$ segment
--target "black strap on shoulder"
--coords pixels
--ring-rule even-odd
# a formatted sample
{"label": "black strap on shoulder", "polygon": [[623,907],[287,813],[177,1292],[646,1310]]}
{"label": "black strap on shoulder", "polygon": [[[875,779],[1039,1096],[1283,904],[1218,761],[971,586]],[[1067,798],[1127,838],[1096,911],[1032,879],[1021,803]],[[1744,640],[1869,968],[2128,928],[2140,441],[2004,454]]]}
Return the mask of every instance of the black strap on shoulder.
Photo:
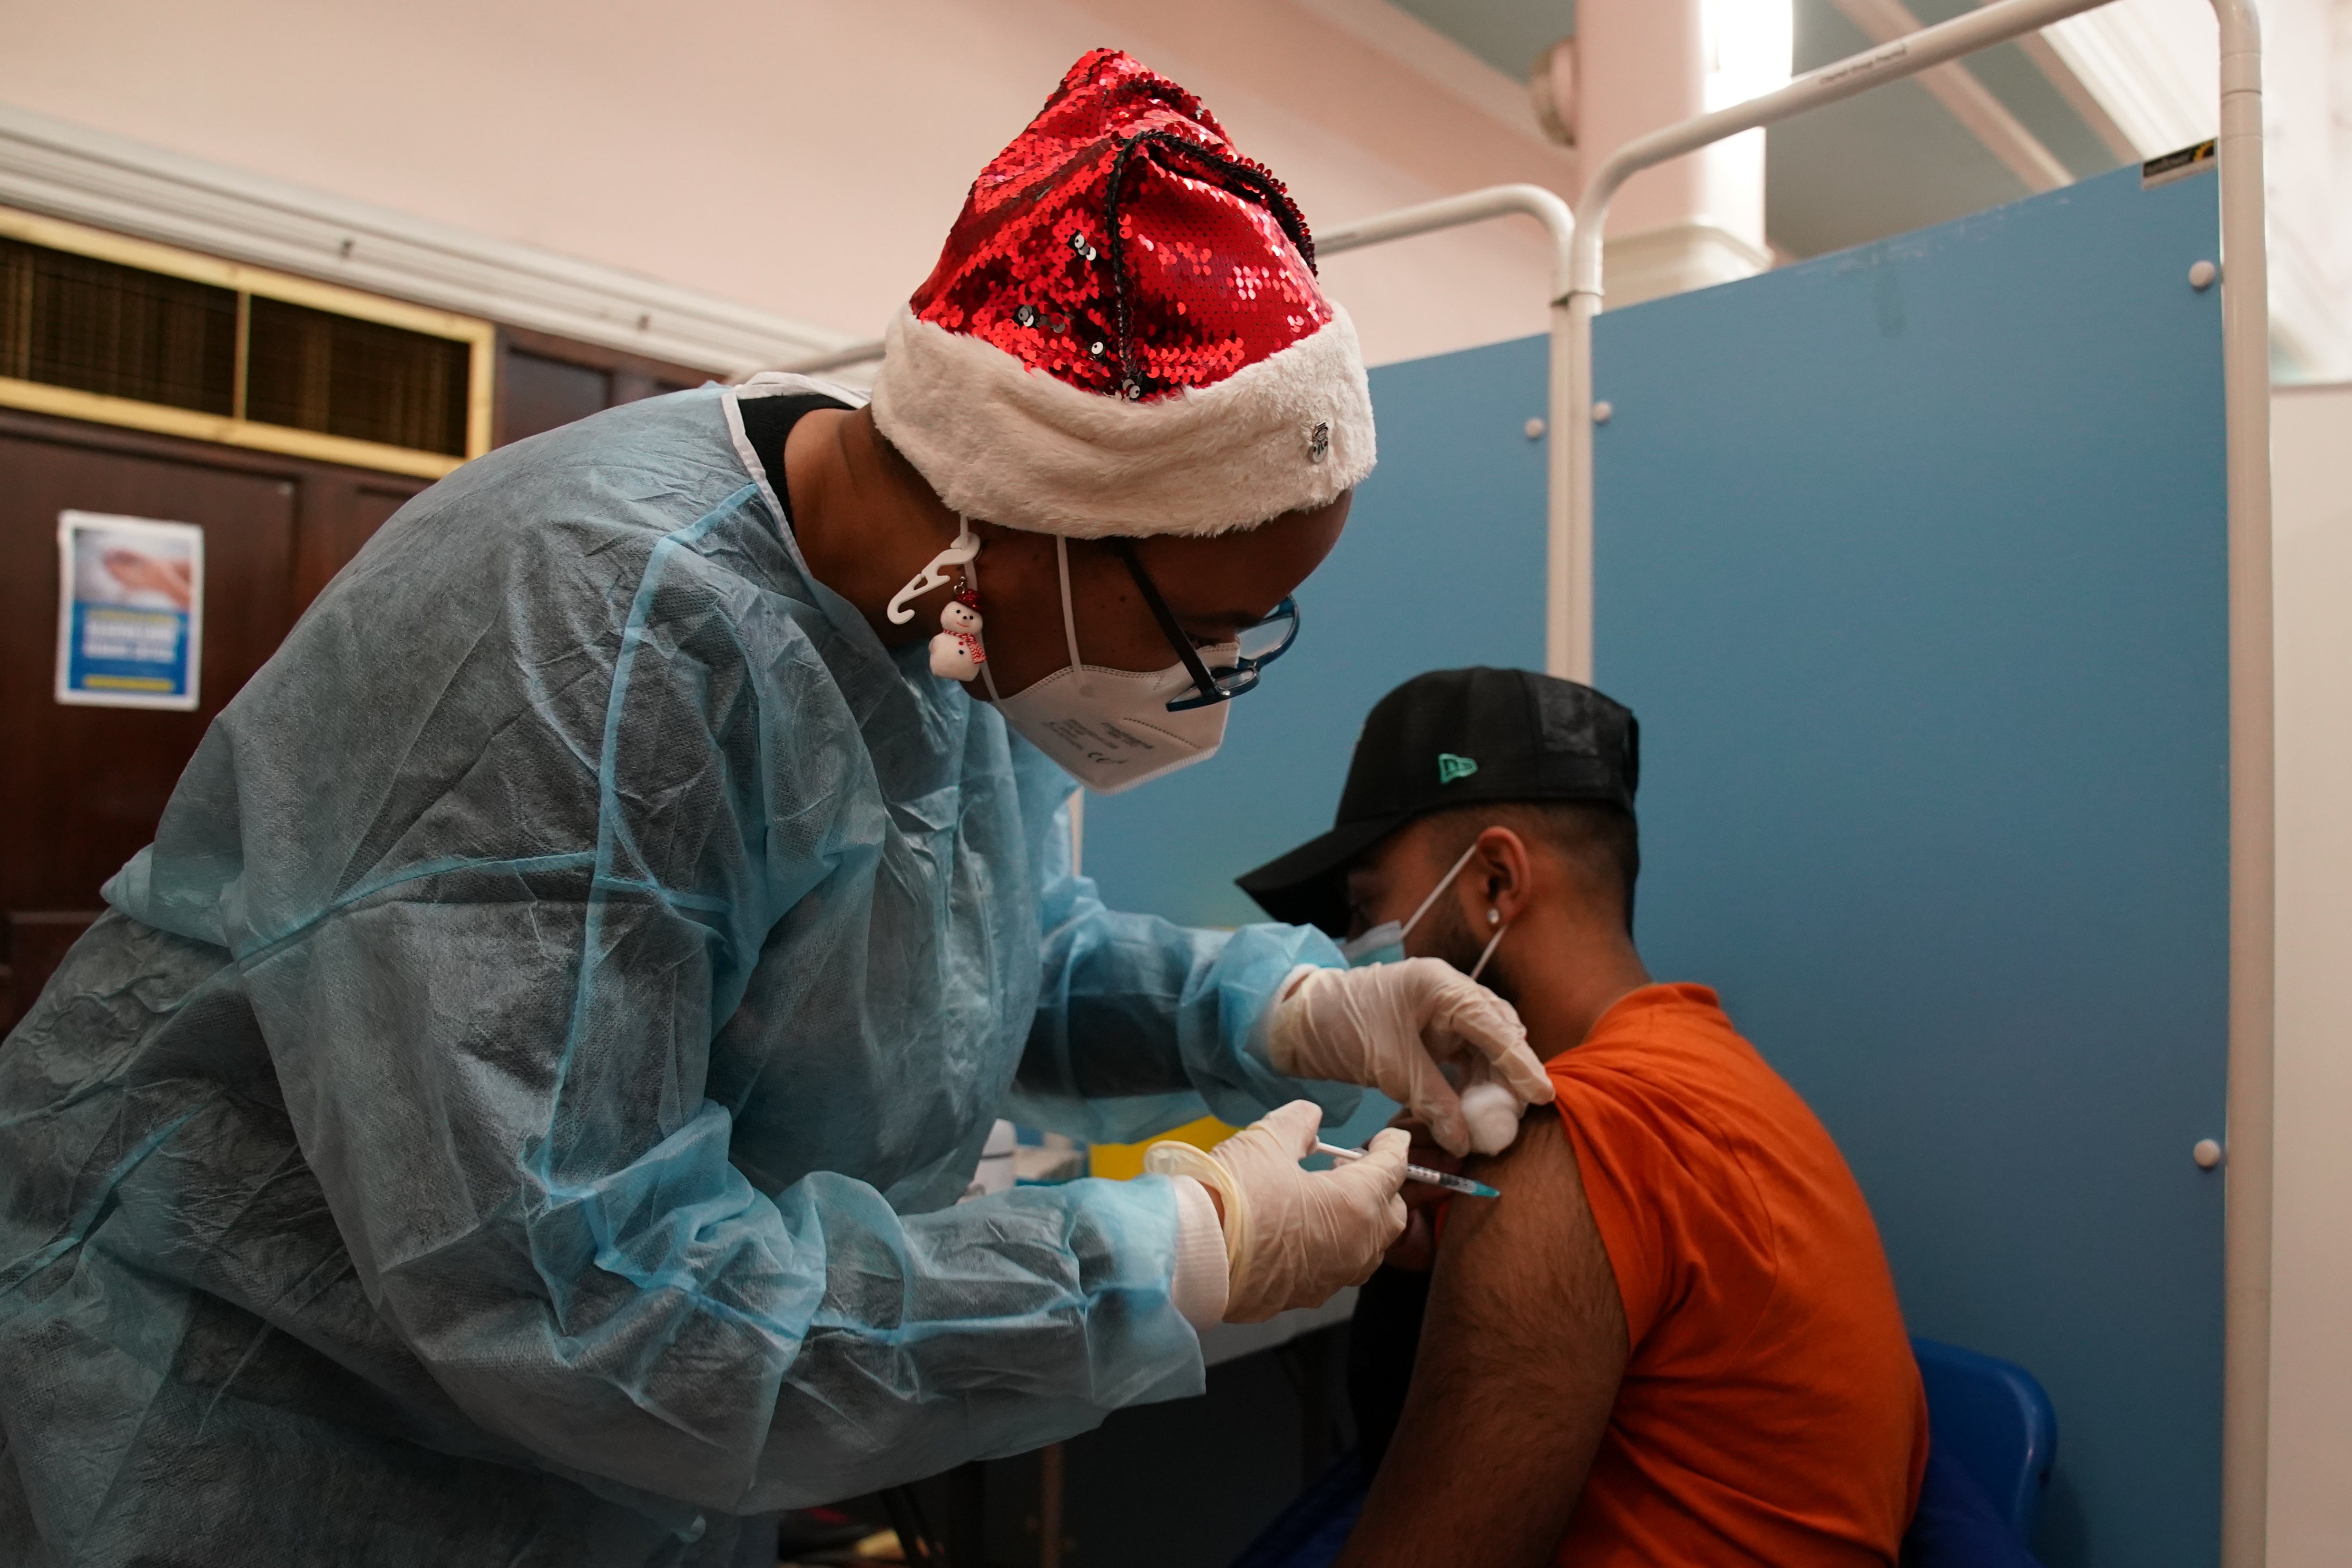
{"label": "black strap on shoulder", "polygon": [[785,521],[789,526],[791,505],[785,480],[784,448],[792,428],[807,414],[822,408],[845,409],[851,405],[824,394],[798,393],[739,399],[738,405],[747,441],[786,513]]}

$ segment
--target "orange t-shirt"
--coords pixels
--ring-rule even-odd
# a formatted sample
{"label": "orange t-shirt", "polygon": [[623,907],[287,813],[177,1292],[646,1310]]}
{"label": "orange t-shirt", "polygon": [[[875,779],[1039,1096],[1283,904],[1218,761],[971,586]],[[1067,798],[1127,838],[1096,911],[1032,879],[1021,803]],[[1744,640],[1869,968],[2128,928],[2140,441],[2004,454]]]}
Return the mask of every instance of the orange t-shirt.
{"label": "orange t-shirt", "polygon": [[1673,984],[1645,987],[1616,1002],[1581,1044],[1547,1064],[1623,1306],[1632,1352],[1607,1431],[1556,1560],[1564,1566],[1892,1564],[1917,1500],[1928,1439],[1925,1397],[1881,1245],[1864,1197],[1825,1128],[1732,1026],[1710,988]]}

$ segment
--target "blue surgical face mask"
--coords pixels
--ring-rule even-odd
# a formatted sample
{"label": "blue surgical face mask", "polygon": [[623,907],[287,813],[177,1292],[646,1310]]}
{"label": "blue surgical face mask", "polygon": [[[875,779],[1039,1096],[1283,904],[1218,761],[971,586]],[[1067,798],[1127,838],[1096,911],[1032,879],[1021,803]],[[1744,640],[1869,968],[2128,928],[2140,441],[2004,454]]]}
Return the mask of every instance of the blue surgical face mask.
{"label": "blue surgical face mask", "polygon": [[1339,951],[1351,967],[1402,961],[1404,957],[1403,940],[1449,887],[1476,852],[1475,839],[1402,926],[1394,921],[1385,921],[1342,943]]}

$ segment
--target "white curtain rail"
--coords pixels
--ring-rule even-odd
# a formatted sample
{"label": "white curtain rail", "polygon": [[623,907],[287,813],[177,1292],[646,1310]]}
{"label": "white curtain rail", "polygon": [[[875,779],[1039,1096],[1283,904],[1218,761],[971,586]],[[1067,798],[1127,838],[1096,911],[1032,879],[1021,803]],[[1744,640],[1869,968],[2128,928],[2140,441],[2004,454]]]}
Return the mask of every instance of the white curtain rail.
{"label": "white curtain rail", "polygon": [[1527,216],[1544,225],[1556,248],[1551,300],[1563,303],[1570,289],[1570,247],[1575,221],[1568,203],[1552,191],[1530,184],[1513,184],[1484,188],[1373,216],[1318,234],[1314,238],[1318,256],[1341,253],[1360,247],[1501,216]]}

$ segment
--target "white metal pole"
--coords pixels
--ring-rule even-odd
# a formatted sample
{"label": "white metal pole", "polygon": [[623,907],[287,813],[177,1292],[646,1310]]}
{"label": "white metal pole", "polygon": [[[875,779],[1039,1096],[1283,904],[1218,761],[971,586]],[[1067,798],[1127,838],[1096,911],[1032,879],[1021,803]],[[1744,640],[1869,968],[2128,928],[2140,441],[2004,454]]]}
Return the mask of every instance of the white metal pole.
{"label": "white metal pole", "polygon": [[[1546,670],[1549,674],[1588,685],[1593,682],[1594,545],[1591,508],[1580,514],[1573,509],[1575,473],[1591,462],[1591,338],[1577,334],[1573,298],[1555,298],[1550,303],[1548,391],[1548,428]],[[1575,396],[1580,374],[1586,391],[1580,412]]]}
{"label": "white metal pole", "polygon": [[1520,184],[1491,187],[1376,216],[1318,235],[1318,254],[1330,254],[1504,216],[1528,216],[1544,224],[1555,249],[1549,300],[1550,341],[1546,415],[1547,457],[1546,669],[1551,674],[1586,682],[1591,681],[1591,544],[1588,530],[1580,535],[1570,510],[1571,489],[1571,330],[1567,302],[1570,285],[1570,250],[1575,223],[1568,204],[1555,193],[1536,185]]}
{"label": "white metal pole", "polygon": [[2224,1568],[2260,1568],[2266,1559],[2273,1213],[2275,980],[2274,694],[2271,517],[2269,341],[2260,24],[2253,0],[2212,0],[2220,32],[2220,164],[2227,463],[2230,678],[2231,965],[2225,1184],[2225,1312],[2221,1562]]}
{"label": "white metal pole", "polygon": [[1600,309],[1597,261],[1593,289],[1572,290],[1564,308],[1555,307],[1555,332],[1566,334],[1565,353],[1555,341],[1555,364],[1564,364],[1565,408],[1554,420],[1555,447],[1565,460],[1565,492],[1553,500],[1563,517],[1557,534],[1577,552],[1569,566],[1570,578],[1586,584],[1580,603],[1570,608],[1562,665],[1581,672],[1569,677],[1591,685],[1594,665],[1592,577],[1594,542],[1593,469],[1593,412],[1595,405],[1592,352],[1592,320]]}

